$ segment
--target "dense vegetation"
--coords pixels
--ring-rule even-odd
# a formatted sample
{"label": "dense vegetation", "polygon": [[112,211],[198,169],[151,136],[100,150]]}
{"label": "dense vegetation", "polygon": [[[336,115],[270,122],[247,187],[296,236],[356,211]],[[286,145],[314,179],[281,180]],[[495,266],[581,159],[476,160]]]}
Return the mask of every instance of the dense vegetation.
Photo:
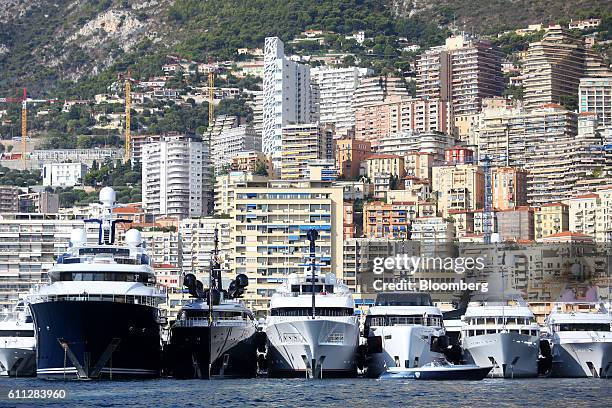
{"label": "dense vegetation", "polygon": [[1,166],[0,167],[0,185],[4,185],[22,187],[26,187],[32,185],[40,185],[42,182],[42,178],[39,170],[35,170],[31,171],[27,170],[16,170]]}

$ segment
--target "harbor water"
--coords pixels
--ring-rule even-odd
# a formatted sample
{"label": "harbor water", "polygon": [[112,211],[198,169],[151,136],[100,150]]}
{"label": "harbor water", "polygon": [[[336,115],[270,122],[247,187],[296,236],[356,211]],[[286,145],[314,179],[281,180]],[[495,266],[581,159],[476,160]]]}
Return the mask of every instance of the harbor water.
{"label": "harbor water", "polygon": [[[147,407],[152,408],[189,406],[194,407],[240,407],[245,406],[302,407],[409,407],[433,406],[438,407],[512,407],[519,406],[542,407],[608,407],[612,396],[612,381],[603,379],[540,379],[516,380],[488,379],[473,382],[461,381],[448,382],[397,380],[385,381],[365,379],[311,380],[299,379],[283,380],[262,378],[246,380],[182,380],[164,379],[141,381],[51,381],[32,378],[0,378],[0,407],[39,407],[44,406],[67,407]],[[11,390],[41,389],[59,389],[67,391],[65,399],[8,399],[7,394]]]}

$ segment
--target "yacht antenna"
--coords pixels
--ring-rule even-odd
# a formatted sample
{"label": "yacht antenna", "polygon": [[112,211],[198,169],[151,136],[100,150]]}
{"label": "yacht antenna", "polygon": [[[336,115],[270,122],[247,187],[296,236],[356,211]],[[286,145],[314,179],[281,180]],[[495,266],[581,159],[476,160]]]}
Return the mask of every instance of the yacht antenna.
{"label": "yacht antenna", "polygon": [[[217,279],[220,281],[220,266],[218,260],[218,226],[215,224],[214,235],[214,247],[212,253],[210,270],[209,275],[208,305],[209,313],[208,312],[209,327],[208,348],[209,356],[212,355],[212,336],[213,314],[213,288],[220,290],[221,289],[220,282],[218,284]],[[208,366],[209,379],[212,368],[212,359],[210,359]]]}
{"label": "yacht antenna", "polygon": [[310,242],[310,250],[311,272],[311,284],[312,306],[311,316],[314,320],[316,315],[315,292],[315,275],[316,265],[315,244],[318,237],[318,233],[316,229],[310,229],[307,234],[307,238]]}

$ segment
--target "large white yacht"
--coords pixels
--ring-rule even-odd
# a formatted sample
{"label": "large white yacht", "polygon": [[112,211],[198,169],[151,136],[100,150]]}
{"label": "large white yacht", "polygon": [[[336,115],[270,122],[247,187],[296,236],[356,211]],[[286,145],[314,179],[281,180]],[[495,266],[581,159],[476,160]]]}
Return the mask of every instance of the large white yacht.
{"label": "large white yacht", "polygon": [[442,313],[432,302],[430,295],[425,293],[397,292],[378,293],[374,306],[370,307],[365,321],[364,334],[368,342],[368,349],[366,360],[368,377],[378,377],[389,368],[410,368],[421,367],[426,364],[444,359],[444,350],[446,342]]}
{"label": "large white yacht", "polygon": [[290,275],[285,283],[278,287],[271,299],[269,314],[266,321],[268,374],[272,377],[294,377],[299,376],[313,378],[342,377],[357,376],[357,351],[359,339],[359,324],[354,312],[354,301],[347,286],[337,281],[336,275],[315,276],[314,283],[308,272],[307,276],[301,277],[296,274]]}
{"label": "large white yacht", "polygon": [[547,336],[551,344],[553,358],[551,376],[560,377],[599,377],[606,378],[612,376],[612,334],[611,329],[612,317],[602,304],[596,303],[566,302],[568,303],[555,303],[551,312],[546,319]]}
{"label": "large white yacht", "polygon": [[539,338],[540,330],[532,312],[525,301],[517,294],[507,294],[504,298],[495,300],[491,299],[470,302],[462,319],[464,324],[461,328],[461,338],[466,360],[482,367],[493,365],[492,376],[505,378],[534,377],[538,375]]}
{"label": "large white yacht", "polygon": [[21,299],[14,307],[12,311],[8,313],[0,323],[0,376],[36,376],[36,342],[33,327],[33,323],[27,300]]}
{"label": "large white yacht", "polygon": [[102,215],[100,219],[86,220],[99,224],[99,235],[97,245],[87,244],[87,235],[83,229],[75,229],[71,235],[70,246],[49,272],[50,283],[41,286],[37,293],[30,297],[37,344],[37,375],[41,377],[75,379],[134,377],[138,378],[158,376],[161,362],[160,326],[163,322],[158,305],[165,300],[166,294],[156,287],[155,275],[141,238],[140,232],[133,228],[125,233],[125,245],[115,245],[115,225],[123,220],[113,219],[113,210],[116,196],[113,188],[105,187],[100,192]]}

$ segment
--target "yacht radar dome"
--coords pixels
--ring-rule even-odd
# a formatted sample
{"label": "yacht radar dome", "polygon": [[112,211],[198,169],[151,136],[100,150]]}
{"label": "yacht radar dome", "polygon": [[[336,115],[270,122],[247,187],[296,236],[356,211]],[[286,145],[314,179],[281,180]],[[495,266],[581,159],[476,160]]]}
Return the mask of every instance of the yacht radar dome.
{"label": "yacht radar dome", "polygon": [[72,230],[70,238],[70,242],[71,246],[82,246],[86,244],[87,240],[87,236],[85,231],[86,230],[78,228],[80,229],[76,229]]}
{"label": "yacht radar dome", "polygon": [[125,242],[128,246],[139,247],[142,243],[142,237],[140,231],[136,229],[129,229],[125,234]]}
{"label": "yacht radar dome", "polygon": [[100,190],[99,196],[99,200],[102,204],[106,205],[111,206],[115,203],[116,199],[116,194],[114,190],[110,187],[105,187]]}

